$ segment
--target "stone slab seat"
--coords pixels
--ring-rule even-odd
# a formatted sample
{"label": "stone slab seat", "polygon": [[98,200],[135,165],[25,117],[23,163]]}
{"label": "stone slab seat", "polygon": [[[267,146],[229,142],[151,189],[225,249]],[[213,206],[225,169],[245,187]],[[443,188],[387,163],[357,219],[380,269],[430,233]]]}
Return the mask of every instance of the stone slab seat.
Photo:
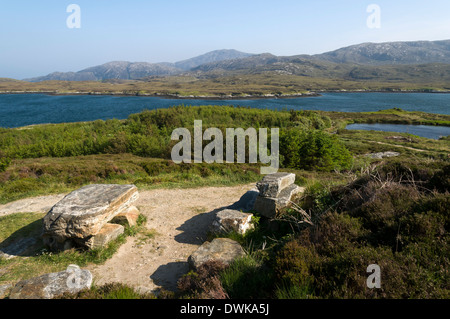
{"label": "stone slab seat", "polygon": [[43,242],[53,250],[62,250],[70,248],[74,241],[87,239],[98,234],[105,224],[106,224],[119,214],[127,210],[138,197],[138,189],[133,185],[97,184],[88,185],[70,193],[55,205],[51,209],[44,218],[43,223]]}

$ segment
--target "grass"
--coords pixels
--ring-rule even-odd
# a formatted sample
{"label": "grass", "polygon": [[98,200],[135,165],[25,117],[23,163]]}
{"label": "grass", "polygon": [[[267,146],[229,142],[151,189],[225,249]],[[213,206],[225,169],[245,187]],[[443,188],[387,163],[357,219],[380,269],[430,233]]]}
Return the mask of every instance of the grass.
{"label": "grass", "polygon": [[[372,131],[346,130],[339,130],[338,134],[341,140],[348,149],[355,155],[361,155],[371,153],[390,151],[395,151],[401,153],[403,157],[415,157],[425,159],[432,158],[445,160],[450,151],[449,143],[446,139],[434,140],[412,135],[405,133],[399,133]],[[391,139],[392,136],[399,136],[404,138],[403,140]]]}
{"label": "grass", "polygon": [[339,112],[317,111],[322,115],[327,116],[337,123],[336,126],[339,128],[345,128],[346,124],[359,123],[379,123],[402,124],[427,125],[435,125],[450,126],[450,115],[438,114],[415,111],[408,111],[397,108],[382,110],[374,112]]}
{"label": "grass", "polygon": [[271,284],[272,280],[270,272],[268,272],[262,260],[252,254],[240,258],[231,263],[229,267],[225,268],[220,274],[220,280],[225,290],[231,299],[246,299],[250,296],[257,299],[266,298],[268,293],[267,291],[271,289]]}
{"label": "grass", "polygon": [[110,299],[121,300],[125,299],[129,300],[138,299],[156,299],[155,295],[148,293],[141,293],[137,291],[133,288],[123,284],[119,283],[113,283],[100,286],[93,285],[90,289],[87,289],[75,294],[69,294],[67,293],[58,298],[61,299],[101,299],[105,300]]}
{"label": "grass", "polygon": [[18,159],[14,159],[6,171],[0,173],[0,203],[2,204],[23,198],[49,194],[67,193],[84,185],[96,183],[135,184],[140,190],[160,188],[189,187],[216,186],[229,186],[256,182],[259,178],[259,166],[251,164],[215,164],[211,165],[201,164],[187,164],[177,165],[170,161],[162,159],[145,158],[129,154],[102,154],[96,155],[56,158]]}

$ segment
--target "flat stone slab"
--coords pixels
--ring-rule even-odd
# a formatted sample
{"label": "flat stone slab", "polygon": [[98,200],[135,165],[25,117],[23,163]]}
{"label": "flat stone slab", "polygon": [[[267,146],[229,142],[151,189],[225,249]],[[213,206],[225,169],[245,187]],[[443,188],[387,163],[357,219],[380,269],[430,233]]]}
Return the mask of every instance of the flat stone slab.
{"label": "flat stone slab", "polygon": [[212,224],[211,230],[216,233],[224,233],[232,231],[236,231],[237,233],[244,234],[249,230],[253,228],[251,221],[253,214],[249,213],[244,213],[237,210],[225,209],[217,213],[216,217]]}
{"label": "flat stone slab", "polygon": [[190,267],[195,270],[201,265],[206,262],[214,260],[219,261],[227,265],[231,263],[234,260],[240,257],[245,256],[245,252],[239,243],[235,241],[228,238],[215,238],[210,242],[206,242],[201,246],[188,258],[188,262]]}
{"label": "flat stone slab", "polygon": [[86,186],[72,192],[66,196],[51,209],[44,218],[43,223],[43,237],[44,243],[54,250],[59,250],[64,249],[69,245],[65,242],[72,239],[86,239],[97,234],[103,227],[107,223],[117,215],[127,210],[138,197],[138,191],[135,185],[95,184]]}
{"label": "flat stone slab", "polygon": [[282,209],[288,207],[291,203],[293,197],[303,191],[303,188],[293,184],[286,188],[281,192],[277,198],[258,196],[255,202],[254,209],[263,216],[268,218],[272,218],[276,216]]}
{"label": "flat stone slab", "polygon": [[10,299],[50,299],[61,296],[65,293],[77,293],[83,289],[91,287],[93,278],[91,273],[87,270],[82,270],[76,265],[69,265],[65,271],[47,274],[27,280],[20,281],[12,289],[9,296]]}
{"label": "flat stone slab", "polygon": [[295,183],[295,174],[291,173],[278,172],[278,173],[266,175],[262,180],[256,183],[256,185],[260,193],[259,196],[266,197],[274,198],[278,197],[282,190]]}

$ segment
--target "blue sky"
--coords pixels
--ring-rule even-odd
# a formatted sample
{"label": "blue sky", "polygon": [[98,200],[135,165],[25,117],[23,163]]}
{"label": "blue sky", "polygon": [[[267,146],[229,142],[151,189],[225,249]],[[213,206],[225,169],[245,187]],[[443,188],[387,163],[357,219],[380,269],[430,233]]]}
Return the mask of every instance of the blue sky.
{"label": "blue sky", "polygon": [[[399,0],[394,1],[376,0],[318,0],[314,1],[292,0],[238,0],[173,0],[157,1],[129,0],[125,1],[111,0],[0,0],[0,77],[23,78],[47,74],[54,71],[77,71],[87,67],[117,60],[156,62],[175,62],[218,49],[234,49],[251,53],[269,52],[278,55],[316,54],[363,42],[375,42],[450,39],[450,0],[413,1]],[[74,3],[81,7],[81,29],[69,29],[65,23],[70,13],[66,12],[67,5]],[[366,22],[369,15],[366,10],[370,4],[377,4],[381,9],[381,29],[369,29]]]}

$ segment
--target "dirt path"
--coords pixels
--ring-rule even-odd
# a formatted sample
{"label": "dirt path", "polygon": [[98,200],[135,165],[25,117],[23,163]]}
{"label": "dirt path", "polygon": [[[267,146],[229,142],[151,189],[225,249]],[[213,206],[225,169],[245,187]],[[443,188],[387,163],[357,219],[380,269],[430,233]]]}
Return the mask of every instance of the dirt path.
{"label": "dirt path", "polygon": [[[92,272],[95,284],[99,285],[111,282],[120,282],[134,287],[143,292],[158,290],[162,287],[171,290],[175,289],[178,278],[188,271],[187,259],[204,241],[215,214],[218,210],[236,203],[240,205],[248,203],[255,192],[247,192],[255,188],[255,184],[230,187],[211,187],[187,189],[162,189],[139,192],[139,198],[135,204],[143,215],[147,217],[146,227],[149,234],[155,235],[146,237],[144,233],[134,237],[128,237],[126,243],[121,246],[111,259],[102,265],[90,265],[86,268]],[[4,205],[0,205],[0,216],[21,212],[46,212],[66,195],[62,194],[24,199]]]}
{"label": "dirt path", "polygon": [[52,195],[29,198],[24,199],[12,202],[4,205],[0,205],[0,217],[10,214],[22,212],[30,212],[45,213],[49,211],[51,207],[63,198],[66,194],[61,194],[57,195]]}
{"label": "dirt path", "polygon": [[252,189],[254,185],[231,187],[212,187],[192,189],[169,189],[142,191],[136,205],[147,218],[147,229],[156,231],[154,238],[142,239],[143,236],[129,237],[126,243],[120,247],[117,253],[103,265],[94,265],[87,268],[94,274],[95,283],[99,285],[110,282],[121,282],[132,286],[143,292],[157,290],[161,287],[171,290],[176,288],[177,278],[188,271],[187,258],[204,242],[207,231],[217,210],[235,203],[248,191]]}
{"label": "dirt path", "polygon": [[371,141],[368,142],[376,142],[374,143],[385,145],[397,147],[411,150],[419,152],[425,152],[428,150],[419,149],[405,146],[401,145],[392,144],[383,142]]}

